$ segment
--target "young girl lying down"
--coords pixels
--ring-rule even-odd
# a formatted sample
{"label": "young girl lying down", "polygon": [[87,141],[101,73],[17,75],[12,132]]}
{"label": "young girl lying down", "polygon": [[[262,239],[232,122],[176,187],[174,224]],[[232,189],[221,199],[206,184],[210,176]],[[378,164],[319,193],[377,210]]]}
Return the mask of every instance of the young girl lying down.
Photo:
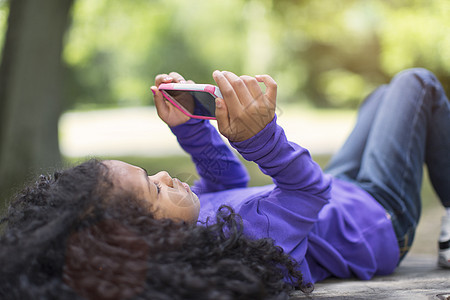
{"label": "young girl lying down", "polygon": [[[90,161],[51,176],[45,176],[16,196],[1,222],[5,224],[0,251],[0,295],[8,295],[12,298],[41,297],[111,299],[284,299],[294,287],[310,293],[314,282],[330,277],[370,279],[374,276],[392,273],[411,246],[420,213],[420,192],[423,163],[427,164],[433,185],[448,213],[443,219],[438,263],[445,267],[449,266],[450,214],[450,187],[448,183],[450,172],[450,106],[441,86],[434,75],[422,68],[401,72],[392,82],[377,89],[362,104],[356,126],[341,150],[335,154],[325,172],[312,160],[307,150],[288,140],[275,115],[277,85],[269,75],[237,77],[234,73],[214,71],[213,77],[224,97],[216,99],[217,130],[206,120],[190,119],[164,99],[157,87],[162,83],[186,82],[179,73],[159,74],[152,89],[158,114],[176,136],[182,148],[191,155],[201,179],[191,187],[163,171],[150,176],[141,168],[119,161]],[[229,140],[231,145],[246,159],[257,163],[262,172],[272,177],[274,185],[247,188],[248,174],[239,160],[223,141],[219,132]],[[263,82],[267,90],[263,93],[258,82]],[[195,111],[195,100],[192,98],[191,112]]]}

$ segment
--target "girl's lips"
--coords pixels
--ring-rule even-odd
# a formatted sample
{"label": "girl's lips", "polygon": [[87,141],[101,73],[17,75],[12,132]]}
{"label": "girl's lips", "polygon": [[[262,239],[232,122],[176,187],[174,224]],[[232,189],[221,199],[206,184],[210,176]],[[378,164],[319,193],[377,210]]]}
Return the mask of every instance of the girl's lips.
{"label": "girl's lips", "polygon": [[187,192],[190,192],[190,188],[188,184],[184,182],[181,182],[182,184],[185,188]]}
{"label": "girl's lips", "polygon": [[177,178],[172,179],[178,183],[183,186],[188,193],[192,193],[191,192],[190,188],[188,184],[184,182],[182,182]]}

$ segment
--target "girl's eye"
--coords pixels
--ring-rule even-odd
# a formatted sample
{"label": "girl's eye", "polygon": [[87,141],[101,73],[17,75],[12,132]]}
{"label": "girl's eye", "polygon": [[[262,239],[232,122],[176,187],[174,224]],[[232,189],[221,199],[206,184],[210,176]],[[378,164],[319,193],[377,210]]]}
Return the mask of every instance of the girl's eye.
{"label": "girl's eye", "polygon": [[161,190],[161,184],[159,182],[155,182],[155,185],[157,189],[157,193],[159,194]]}

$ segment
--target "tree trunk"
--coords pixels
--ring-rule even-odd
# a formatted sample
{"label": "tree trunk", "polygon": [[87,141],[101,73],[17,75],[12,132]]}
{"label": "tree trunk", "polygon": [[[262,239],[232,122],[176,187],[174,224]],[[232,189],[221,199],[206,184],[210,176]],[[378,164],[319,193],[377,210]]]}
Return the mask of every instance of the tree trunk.
{"label": "tree trunk", "polygon": [[68,25],[69,13],[73,0],[11,0],[8,25],[0,69],[0,195],[3,203],[10,194],[22,186],[25,180],[38,173],[59,165],[61,158],[59,153],[57,123],[62,109],[62,88],[63,82],[61,57],[64,33]]}

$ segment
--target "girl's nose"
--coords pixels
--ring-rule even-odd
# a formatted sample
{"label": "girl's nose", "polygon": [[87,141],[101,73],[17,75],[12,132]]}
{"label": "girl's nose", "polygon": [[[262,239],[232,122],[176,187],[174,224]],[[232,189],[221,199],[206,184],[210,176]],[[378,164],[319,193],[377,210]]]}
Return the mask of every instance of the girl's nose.
{"label": "girl's nose", "polygon": [[173,180],[171,176],[165,171],[161,171],[152,176],[148,176],[153,180],[155,180],[170,187],[173,187]]}

